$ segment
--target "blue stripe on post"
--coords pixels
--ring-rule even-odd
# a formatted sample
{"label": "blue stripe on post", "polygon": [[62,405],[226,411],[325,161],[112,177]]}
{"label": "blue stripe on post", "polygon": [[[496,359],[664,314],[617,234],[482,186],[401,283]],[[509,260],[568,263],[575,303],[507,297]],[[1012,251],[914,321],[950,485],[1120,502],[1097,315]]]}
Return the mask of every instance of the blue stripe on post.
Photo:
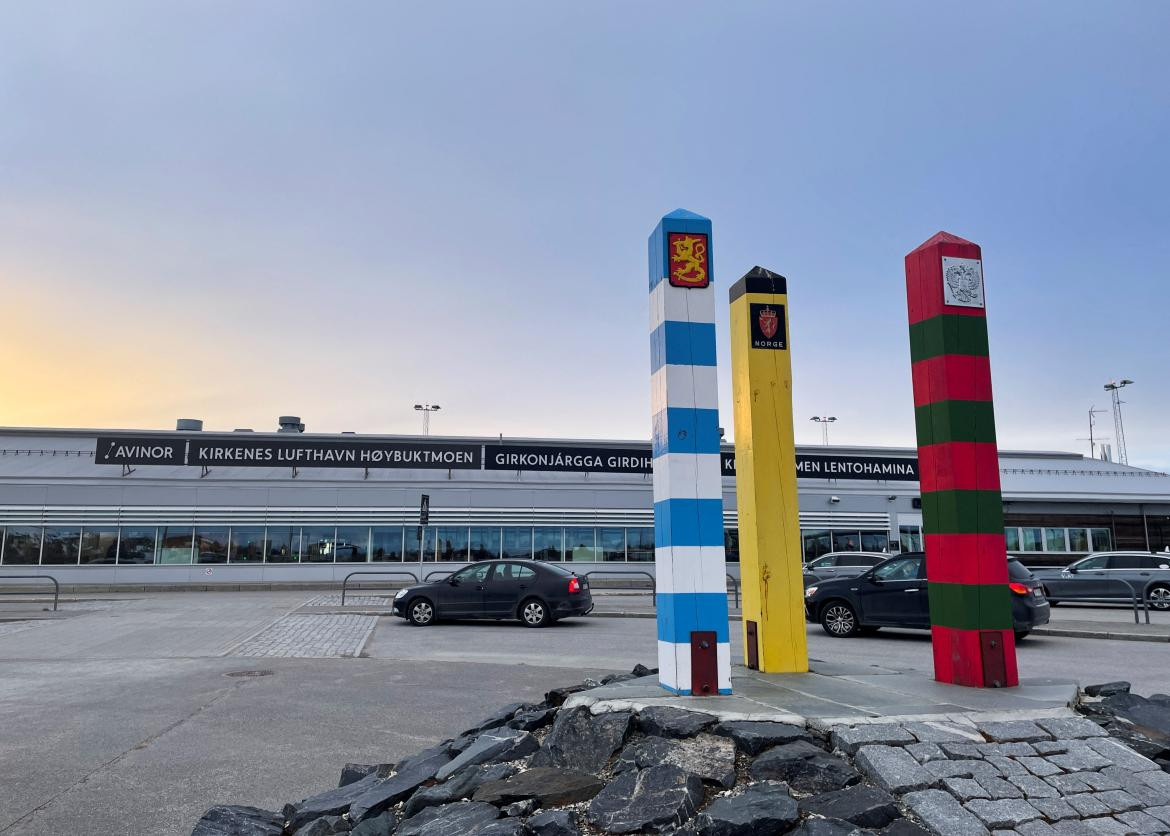
{"label": "blue stripe on post", "polygon": [[729,643],[729,634],[726,593],[658,593],[656,598],[658,629],[658,641],[690,645],[692,632],[715,630],[717,643]]}
{"label": "blue stripe on post", "polygon": [[720,454],[719,419],[717,409],[695,409],[684,407],[668,407],[655,414],[652,423],[652,456],[656,457],[669,453]]}
{"label": "blue stripe on post", "polygon": [[654,503],[655,545],[660,548],[668,546],[724,546],[723,511],[723,499],[692,499],[672,498]]}
{"label": "blue stripe on post", "polygon": [[717,366],[715,324],[708,322],[688,322],[668,320],[659,325],[650,335],[651,345],[652,373],[664,365],[686,365]]}

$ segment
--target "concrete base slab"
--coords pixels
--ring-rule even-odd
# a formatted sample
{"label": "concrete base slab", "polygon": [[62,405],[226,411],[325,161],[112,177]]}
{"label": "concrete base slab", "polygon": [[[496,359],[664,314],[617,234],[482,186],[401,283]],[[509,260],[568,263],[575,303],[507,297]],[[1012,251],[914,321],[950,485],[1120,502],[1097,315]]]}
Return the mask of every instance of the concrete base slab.
{"label": "concrete base slab", "polygon": [[734,665],[732,696],[686,697],[672,695],[659,686],[656,675],[608,685],[571,695],[567,704],[588,706],[596,713],[657,705],[667,705],[712,714],[724,720],[768,720],[823,727],[845,723],[888,722],[930,719],[964,720],[969,723],[972,717],[1063,716],[1079,697],[1075,682],[1050,679],[1024,679],[1019,687],[1007,689],[976,689],[938,683],[921,672],[811,660],[809,674],[765,674]]}

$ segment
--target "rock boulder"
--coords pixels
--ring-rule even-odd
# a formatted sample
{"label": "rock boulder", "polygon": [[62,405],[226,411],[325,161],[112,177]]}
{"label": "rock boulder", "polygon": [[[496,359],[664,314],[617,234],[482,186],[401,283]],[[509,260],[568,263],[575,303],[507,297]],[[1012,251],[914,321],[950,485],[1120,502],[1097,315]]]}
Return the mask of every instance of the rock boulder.
{"label": "rock boulder", "polygon": [[505,779],[486,782],[476,790],[473,797],[475,801],[503,805],[534,798],[541,807],[553,807],[573,804],[592,799],[603,788],[604,783],[592,774],[552,767],[534,767]]}
{"label": "rock boulder", "polygon": [[279,836],[283,832],[284,818],[281,814],[253,807],[234,805],[221,805],[210,808],[197,823],[191,836]]}
{"label": "rock boulder", "polygon": [[807,741],[798,741],[774,747],[756,758],[750,768],[751,777],[755,780],[783,780],[800,792],[821,793],[844,788],[860,782],[862,776],[854,768],[840,758],[830,755]]}
{"label": "rock boulder", "polygon": [[784,833],[799,821],[800,813],[797,803],[783,783],[762,782],[750,785],[739,795],[717,797],[694,821],[694,830],[701,836],[753,836],[757,834]]}
{"label": "rock boulder", "polygon": [[669,763],[642,770],[626,772],[612,780],[592,801],[587,810],[587,819],[594,826],[608,833],[668,832],[679,827],[692,817],[704,798],[701,779]]}
{"label": "rock boulder", "polygon": [[551,730],[531,762],[532,766],[556,767],[594,773],[600,772],[625,741],[630,729],[632,716],[629,712],[615,712],[593,716],[584,706],[562,711],[558,715]]}

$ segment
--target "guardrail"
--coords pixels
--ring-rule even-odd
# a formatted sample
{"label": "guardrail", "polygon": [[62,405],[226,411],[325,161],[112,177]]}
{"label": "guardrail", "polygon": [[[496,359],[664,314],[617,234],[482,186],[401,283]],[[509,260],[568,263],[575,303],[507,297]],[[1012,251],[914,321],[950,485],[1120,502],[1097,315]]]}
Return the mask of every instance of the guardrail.
{"label": "guardrail", "polygon": [[355,576],[364,575],[397,576],[408,577],[418,584],[418,577],[415,573],[407,571],[367,571],[357,571],[349,573],[344,579],[342,589],[341,606],[344,606],[347,592],[347,587],[350,579]]}
{"label": "guardrail", "polygon": [[430,582],[431,578],[437,576],[449,576],[454,574],[454,570],[437,570],[429,573],[424,577],[423,582],[425,583]]}
{"label": "guardrail", "polygon": [[[47,575],[29,575],[6,574],[0,575],[0,579],[21,579],[48,580],[53,584],[54,588],[53,611],[57,611],[58,607],[60,587],[59,583],[53,576]],[[22,595],[31,594],[23,590],[0,592],[0,594],[15,595]]]}
{"label": "guardrail", "polygon": [[[1146,625],[1150,623],[1148,598],[1144,587],[1140,594],[1133,583],[1119,578],[1094,578],[1094,583],[1101,582],[1123,585],[1128,591],[1133,607],[1135,624],[1140,624],[1139,613],[1139,601],[1144,612]],[[1118,603],[1123,600],[1118,597],[1086,596],[1062,594],[1057,598],[1062,602],[1105,603]],[[1042,586],[1044,582],[1043,578],[1038,579]]]}
{"label": "guardrail", "polygon": [[[598,570],[584,573],[584,577],[588,579],[595,575],[615,577],[628,576],[642,576],[650,580],[651,584],[648,590],[644,585],[635,586],[631,585],[626,586],[606,587],[617,589],[644,590],[653,596],[655,589],[655,575],[644,571]],[[740,584],[738,579],[728,573],[726,577],[731,583],[734,593],[735,608],[740,608]]]}
{"label": "guardrail", "polygon": [[734,589],[734,600],[735,602],[734,607],[739,610],[740,606],[740,584],[739,580],[729,573],[727,573],[726,577],[731,583]]}

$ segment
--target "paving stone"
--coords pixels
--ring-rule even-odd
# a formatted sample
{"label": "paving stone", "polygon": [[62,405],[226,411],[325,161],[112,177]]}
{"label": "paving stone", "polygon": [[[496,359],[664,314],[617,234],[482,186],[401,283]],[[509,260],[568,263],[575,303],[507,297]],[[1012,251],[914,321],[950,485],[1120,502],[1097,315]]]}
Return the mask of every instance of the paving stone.
{"label": "paving stone", "polygon": [[[773,747],[757,757],[750,767],[750,775],[755,780],[778,780],[786,782],[799,792],[819,793],[843,788],[860,782],[862,775],[841,758],[829,754],[805,740]],[[900,753],[917,768],[917,763],[902,750],[892,750]]]}
{"label": "paving stone", "polygon": [[914,722],[905,724],[904,728],[916,737],[918,741],[925,743],[962,742],[982,743],[984,738],[973,726],[962,726],[951,722]]}
{"label": "paving stone", "polygon": [[1099,791],[1118,790],[1122,788],[1122,784],[1116,779],[1103,773],[1095,772],[1084,772],[1078,773],[1082,780],[1094,791]]}
{"label": "paving stone", "polygon": [[1083,817],[1104,815],[1110,813],[1110,809],[1091,794],[1086,793],[1064,796],[1063,799]]}
{"label": "paving stone", "polygon": [[1034,798],[1058,798],[1059,794],[1057,790],[1044,780],[1035,776],[1028,775],[1024,776],[1011,776],[1007,780],[1024,792],[1024,797],[1030,800]]}
{"label": "paving stone", "polygon": [[1020,799],[992,800],[977,799],[964,805],[969,812],[973,813],[979,818],[990,828],[1014,828],[1029,821],[1041,818],[1040,812],[1027,802]]}
{"label": "paving stone", "polygon": [[991,836],[1018,836],[1018,832],[1013,829],[1008,830],[1006,829],[997,829],[991,831]]}
{"label": "paving stone", "polygon": [[1039,777],[1046,777],[1052,775],[1060,774],[1062,770],[1058,767],[1042,757],[1022,757],[1017,759],[1018,763],[1022,765],[1028,772]]}
{"label": "paving stone", "polygon": [[1073,794],[1089,792],[1093,789],[1083,780],[1082,773],[1078,773],[1066,774],[1062,773],[1050,776],[1046,776],[1044,780],[1054,787],[1064,796]]}
{"label": "paving stone", "polygon": [[952,777],[943,779],[943,787],[962,802],[978,798],[990,799],[990,794],[984,787],[975,780],[970,778]]}
{"label": "paving stone", "polygon": [[1082,749],[1074,749],[1070,747],[1069,751],[1064,754],[1055,754],[1048,757],[1049,761],[1055,765],[1070,772],[1099,770],[1113,763],[1095,751],[1086,746]]}
{"label": "paving stone", "polygon": [[991,777],[1000,777],[1000,772],[994,765],[981,760],[946,760],[944,761],[930,761],[921,765],[926,771],[938,778],[956,777],[973,778],[978,776]]}
{"label": "paving stone", "polygon": [[636,717],[636,726],[647,735],[662,737],[679,738],[691,737],[715,724],[716,719],[713,715],[665,706],[650,706],[640,711]]}
{"label": "paving stone", "polygon": [[1023,793],[1018,787],[1001,778],[976,776],[976,780],[988,791],[992,799],[996,800],[1015,799],[1023,799]]}
{"label": "paving stone", "polygon": [[995,767],[1002,776],[1007,777],[1022,777],[1030,774],[1024,766],[1013,759],[1002,755],[991,755],[987,757],[986,762]]}
{"label": "paving stone", "polygon": [[1063,820],[1053,825],[1054,832],[1059,836],[1100,836],[1093,829],[1079,819],[1073,820]]}
{"label": "paving stone", "polygon": [[919,825],[906,818],[898,818],[889,825],[876,832],[882,836],[931,836],[930,832],[926,830]]}
{"label": "paving stone", "polygon": [[1058,741],[1037,741],[1032,744],[1038,754],[1043,755],[1061,754],[1067,752],[1072,742],[1060,740]]}
{"label": "paving stone", "polygon": [[1121,813],[1140,809],[1145,806],[1131,794],[1119,789],[1095,793],[1094,798],[1107,807],[1114,813]]}
{"label": "paving stone", "polygon": [[981,744],[969,743],[955,743],[943,742],[938,745],[949,758],[961,760],[974,759],[980,759],[984,756],[981,748]]}
{"label": "paving stone", "polygon": [[1028,801],[1050,821],[1080,817],[1077,811],[1060,798],[1033,798]]}
{"label": "paving stone", "polygon": [[745,791],[737,795],[717,797],[694,821],[694,830],[701,836],[751,836],[762,833],[782,833],[800,821],[800,809],[783,783],[762,782],[748,786]]}
{"label": "paving stone", "polygon": [[937,744],[928,742],[917,743],[904,747],[919,763],[925,763],[929,761],[937,761],[946,760],[947,756]]}
{"label": "paving stone", "polygon": [[799,802],[801,812],[847,821],[860,827],[873,828],[883,828],[901,815],[893,796],[883,790],[873,787],[859,785],[810,797]]}
{"label": "paving stone", "polygon": [[830,734],[830,740],[833,747],[853,756],[862,745],[905,746],[916,742],[917,738],[907,730],[896,724],[890,723],[875,723],[851,727],[845,726],[834,727]]}
{"label": "paving stone", "polygon": [[1161,821],[1170,829],[1170,804],[1156,807],[1150,807],[1146,809],[1147,814],[1153,816]]}
{"label": "paving stone", "polygon": [[1156,772],[1147,772],[1137,773],[1136,777],[1149,786],[1154,789],[1165,793],[1168,801],[1170,801],[1170,773],[1162,771]]}
{"label": "paving stone", "polygon": [[1127,826],[1112,817],[1099,817],[1083,820],[1082,822],[1090,831],[1098,836],[1102,834],[1117,836],[1129,836],[1130,832]]}
{"label": "paving stone", "polygon": [[1119,813],[1115,818],[1122,822],[1133,832],[1140,834],[1159,834],[1165,832],[1166,828],[1164,823],[1143,811]]}
{"label": "paving stone", "polygon": [[1038,725],[1058,740],[1099,737],[1106,736],[1107,732],[1098,725],[1090,720],[1082,717],[1069,717],[1067,718],[1043,718],[1036,721]]}
{"label": "paving stone", "polygon": [[734,741],[738,749],[749,755],[755,756],[767,749],[775,746],[794,742],[798,740],[811,740],[808,732],[802,727],[790,724],[765,721],[729,721],[718,724],[712,731],[718,735],[729,737]]}
{"label": "paving stone", "polygon": [[1087,741],[1087,745],[1103,757],[1109,760],[1115,765],[1132,772],[1154,771],[1159,770],[1158,764],[1112,739],[1105,738],[1101,739],[1091,739]]}
{"label": "paving stone", "polygon": [[1156,790],[1140,779],[1143,774],[1155,774],[1153,773],[1132,773],[1114,765],[1102,770],[1099,774],[1116,781],[1120,784],[1120,788],[1125,790],[1148,806],[1156,807],[1170,802],[1170,792]]}
{"label": "paving stone", "polygon": [[1052,736],[1034,722],[1027,720],[1015,720],[1011,721],[989,721],[976,723],[977,728],[992,742],[1013,742],[1020,741],[1027,742],[1051,740]]}
{"label": "paving stone", "polygon": [[872,745],[861,747],[857,752],[855,760],[857,767],[882,788],[895,793],[901,793],[924,789],[938,784],[938,778],[928,771],[903,749],[889,746]]}
{"label": "paving stone", "polygon": [[980,750],[984,757],[995,755],[1011,757],[1032,756],[1037,754],[1036,750],[1031,744],[1024,742],[1011,742],[1007,743],[990,743],[980,744]]}
{"label": "paving stone", "polygon": [[902,800],[914,813],[922,821],[935,833],[947,836],[989,836],[989,831],[977,817],[966,809],[950,794],[941,790],[930,789],[907,794]]}
{"label": "paving stone", "polygon": [[1045,822],[1037,820],[1021,824],[1016,831],[1021,836],[1054,836],[1056,833],[1052,826]]}

